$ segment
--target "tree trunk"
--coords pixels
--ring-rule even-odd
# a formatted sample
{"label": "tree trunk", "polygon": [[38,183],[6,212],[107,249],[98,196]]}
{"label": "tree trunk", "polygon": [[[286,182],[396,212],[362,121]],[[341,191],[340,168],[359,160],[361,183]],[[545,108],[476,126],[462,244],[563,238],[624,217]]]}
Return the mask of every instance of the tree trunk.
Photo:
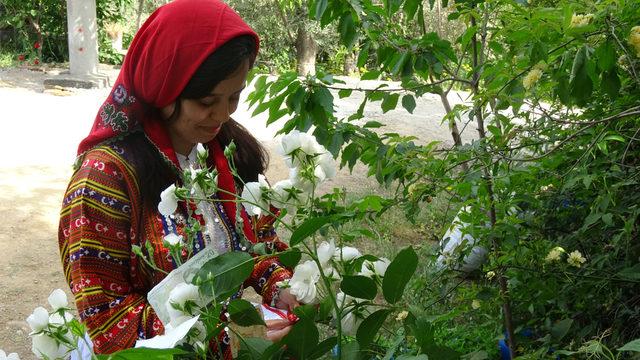
{"label": "tree trunk", "polygon": [[138,3],[137,16],[136,25],[136,29],[140,29],[141,24],[141,20],[144,2],[144,0],[139,0]]}
{"label": "tree trunk", "polygon": [[351,52],[348,52],[345,58],[344,68],[343,69],[344,75],[350,76],[351,75],[355,74],[359,71],[358,70],[356,62],[356,55],[353,51],[349,51]]}
{"label": "tree trunk", "polygon": [[298,29],[296,43],[297,57],[297,70],[299,74],[303,76],[310,75],[315,75],[315,64],[318,47],[310,32],[308,32],[305,25],[301,24]]}

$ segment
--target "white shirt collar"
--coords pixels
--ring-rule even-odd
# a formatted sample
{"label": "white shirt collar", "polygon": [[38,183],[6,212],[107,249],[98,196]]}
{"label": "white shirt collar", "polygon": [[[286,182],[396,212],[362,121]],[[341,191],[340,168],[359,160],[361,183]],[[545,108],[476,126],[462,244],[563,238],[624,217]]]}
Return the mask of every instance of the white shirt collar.
{"label": "white shirt collar", "polygon": [[192,166],[197,164],[197,149],[199,144],[196,144],[191,150],[188,156],[183,155],[178,153],[176,153],[177,158],[182,169],[187,169]]}

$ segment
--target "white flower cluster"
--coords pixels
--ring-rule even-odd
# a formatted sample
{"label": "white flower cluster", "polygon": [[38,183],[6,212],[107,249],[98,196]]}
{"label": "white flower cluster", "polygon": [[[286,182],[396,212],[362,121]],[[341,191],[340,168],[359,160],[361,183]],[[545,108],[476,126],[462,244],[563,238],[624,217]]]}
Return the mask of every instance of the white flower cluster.
{"label": "white flower cluster", "polygon": [[589,25],[592,20],[594,16],[593,14],[573,14],[571,20],[569,27],[572,28],[578,28],[583,27]]}
{"label": "white flower cluster", "polygon": [[295,130],[282,137],[278,152],[285,157],[285,162],[290,169],[289,178],[278,182],[271,188],[262,174],[257,182],[250,182],[245,184],[241,197],[248,213],[252,215],[260,215],[264,209],[268,209],[270,204],[279,209],[287,208],[291,213],[299,206],[304,205],[304,201],[317,185],[328,179],[335,177],[337,165],[331,154],[321,145],[317,141],[312,135]]}
{"label": "white flower cluster", "polygon": [[[321,277],[320,268],[327,278],[337,281],[341,279],[337,269],[342,265],[349,263],[362,256],[359,250],[353,247],[336,247],[335,242],[331,239],[330,242],[324,241],[315,249],[321,269],[313,259],[303,262],[296,266],[292,277],[287,283],[290,288],[290,293],[296,297],[298,301],[308,304],[318,303],[325,294],[320,293],[320,283]],[[342,310],[341,326],[345,334],[352,335],[365,317],[371,312],[368,306],[362,304],[368,300],[355,298],[340,291],[336,296],[337,304]],[[365,260],[362,265],[357,275],[367,276],[373,278],[383,278],[390,262],[387,258],[381,258],[376,261]]]}
{"label": "white flower cluster", "polygon": [[637,56],[640,57],[640,26],[634,26],[630,31],[628,41],[635,51]]}
{"label": "white flower cluster", "polygon": [[184,283],[177,284],[171,291],[166,306],[170,319],[169,323],[164,325],[165,329],[165,333],[150,339],[140,340],[136,341],[136,347],[141,347],[161,349],[172,348],[178,345],[186,342],[192,345],[197,349],[202,350],[206,349],[205,341],[206,339],[206,327],[199,319],[200,313],[200,309],[209,303],[211,299],[208,299],[200,293],[199,288],[195,285]]}
{"label": "white flower cluster", "polygon": [[[586,258],[582,255],[580,251],[575,250],[567,255],[567,263],[571,266],[580,268],[582,264],[586,262]],[[554,248],[549,252],[545,258],[545,262],[549,263],[561,261],[562,259],[562,255],[566,253],[566,252],[563,248],[558,246]]]}
{"label": "white flower cluster", "polygon": [[76,321],[68,310],[68,298],[62,289],[57,289],[52,292],[48,298],[48,302],[52,309],[51,312],[43,307],[37,307],[33,312],[26,320],[32,330],[30,334],[32,341],[32,351],[39,359],[50,359],[50,360],[67,358],[72,350],[76,348],[78,337],[70,332],[69,324],[73,321]]}

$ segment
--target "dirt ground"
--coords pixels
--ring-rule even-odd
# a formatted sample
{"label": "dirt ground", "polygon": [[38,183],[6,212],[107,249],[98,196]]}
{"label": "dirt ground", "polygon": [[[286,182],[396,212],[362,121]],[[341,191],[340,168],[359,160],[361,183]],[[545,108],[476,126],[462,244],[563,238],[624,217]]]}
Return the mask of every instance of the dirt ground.
{"label": "dirt ground", "polygon": [[[93,90],[67,90],[44,91],[42,81],[59,73],[65,69],[49,69],[43,72],[26,69],[0,69],[0,132],[3,136],[0,142],[0,242],[2,256],[0,263],[0,348],[8,353],[17,352],[23,360],[33,358],[28,325],[25,320],[37,306],[48,306],[47,298],[52,289],[61,288],[71,295],[62,274],[57,243],[57,222],[61,199],[71,172],[71,165],[77,144],[88,131],[99,106],[108,94],[109,89]],[[384,130],[417,136],[421,141],[440,140],[451,143],[447,128],[439,124],[444,112],[436,96],[425,96],[418,100],[418,106],[412,115],[401,109],[382,114],[377,104],[367,106],[366,115],[369,120],[377,120],[388,125]],[[240,108],[234,117],[244,124],[271,149],[275,148],[274,136],[279,124],[265,128],[265,117],[251,118],[247,108]],[[328,188],[343,187],[349,189],[376,188],[374,182],[365,178],[364,171],[357,171],[352,175],[342,170],[336,178],[324,186]],[[273,182],[288,176],[288,172],[277,154],[273,154],[271,165],[267,175]],[[353,113],[361,103],[357,99],[340,99],[336,98],[336,108],[339,114]],[[106,67],[102,69],[114,80],[118,70]],[[450,101],[456,103],[462,100],[457,93]],[[466,139],[470,139],[472,130],[468,129]]]}

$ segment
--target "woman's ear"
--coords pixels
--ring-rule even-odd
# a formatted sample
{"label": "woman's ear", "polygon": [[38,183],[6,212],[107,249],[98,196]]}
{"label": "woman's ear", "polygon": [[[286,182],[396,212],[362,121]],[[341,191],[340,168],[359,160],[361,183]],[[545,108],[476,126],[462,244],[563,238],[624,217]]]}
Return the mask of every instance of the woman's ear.
{"label": "woman's ear", "polygon": [[176,102],[174,102],[160,109],[161,115],[164,120],[167,120],[172,118],[176,109]]}

